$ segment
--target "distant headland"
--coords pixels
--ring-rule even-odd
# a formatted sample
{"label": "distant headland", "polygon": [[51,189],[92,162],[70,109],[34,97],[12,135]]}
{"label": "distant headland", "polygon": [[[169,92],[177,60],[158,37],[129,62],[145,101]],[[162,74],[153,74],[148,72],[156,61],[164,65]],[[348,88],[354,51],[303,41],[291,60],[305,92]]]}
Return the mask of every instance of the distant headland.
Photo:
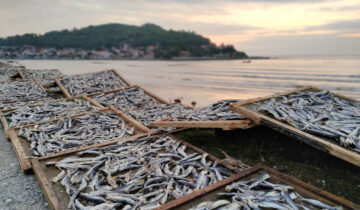
{"label": "distant headland", "polygon": [[120,59],[164,59],[185,60],[202,59],[206,60],[217,59],[247,59],[249,58],[245,52],[238,51],[231,45],[216,45],[206,38],[194,32],[182,31],[166,30],[157,25],[148,23],[141,26],[128,25],[122,24],[107,24],[87,27],[79,29],[56,31],[51,31],[44,34],[28,34],[11,36],[4,38],[0,38],[0,58],[15,59]]}

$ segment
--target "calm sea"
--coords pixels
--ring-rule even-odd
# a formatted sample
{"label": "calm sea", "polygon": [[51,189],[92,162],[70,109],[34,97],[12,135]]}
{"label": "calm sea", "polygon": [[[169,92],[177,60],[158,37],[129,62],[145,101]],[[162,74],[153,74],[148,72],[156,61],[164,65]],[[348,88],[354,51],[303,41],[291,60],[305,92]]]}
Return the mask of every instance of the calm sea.
{"label": "calm sea", "polygon": [[107,69],[115,69],[132,84],[137,84],[143,87],[165,99],[171,101],[177,98],[182,99],[183,103],[189,104],[193,101],[197,102],[197,106],[203,106],[221,99],[227,99],[231,98],[242,99],[246,99],[263,96],[277,92],[305,85],[311,85],[335,91],[348,96],[360,99],[360,57],[296,57],[292,58],[285,58],[265,60],[254,60],[250,63],[245,63],[241,60],[207,61],[131,61],[75,60],[18,60],[28,68],[56,68],[67,74],[71,74],[91,72]]}

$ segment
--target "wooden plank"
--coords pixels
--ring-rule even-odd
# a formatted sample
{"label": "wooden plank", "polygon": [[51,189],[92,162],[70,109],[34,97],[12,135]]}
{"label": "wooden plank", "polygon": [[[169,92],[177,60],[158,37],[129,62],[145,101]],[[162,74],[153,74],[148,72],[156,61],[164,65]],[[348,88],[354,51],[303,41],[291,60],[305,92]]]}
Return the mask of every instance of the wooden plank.
{"label": "wooden plank", "polygon": [[123,88],[111,90],[107,90],[100,92],[88,94],[85,96],[91,97],[103,94],[107,94],[116,92],[125,90],[138,87],[137,85],[130,85],[132,86],[128,86]]}
{"label": "wooden plank", "polygon": [[61,83],[58,78],[54,78],[54,79],[56,83],[63,93],[67,98],[71,98],[72,96],[71,95]]}
{"label": "wooden plank", "polygon": [[[59,161],[72,155],[76,155],[77,152],[85,150],[85,148],[80,148],[80,150],[65,153],[61,154],[55,154],[52,156],[43,157],[30,161],[36,166],[32,168],[36,174],[42,175],[40,178],[37,176],[39,182],[45,195],[52,195],[51,197],[46,196],[47,201],[49,202],[50,206],[62,206],[66,208],[69,197],[65,192],[64,188],[58,183],[54,183],[50,181],[52,177],[56,176],[59,172],[57,168],[53,166],[46,166],[46,163],[54,161]],[[186,142],[174,137],[170,135],[171,138],[174,138],[175,141],[180,141],[188,147],[188,151],[196,152],[204,154],[205,152],[190,144]],[[238,171],[232,168],[228,168],[227,164],[213,156],[209,155],[209,159],[216,161],[221,165],[228,169],[232,174],[236,174]],[[100,147],[108,146],[114,144],[120,141],[109,143]],[[157,135],[163,135],[162,133]],[[54,199],[48,199],[52,197]]]}
{"label": "wooden plank", "polygon": [[207,187],[197,190],[192,193],[188,194],[184,196],[169,202],[157,208],[156,209],[156,210],[160,210],[175,209],[180,206],[197,198],[220,188],[243,177],[244,176],[251,174],[256,171],[258,171],[261,166],[256,166],[240,172],[226,179],[220,181]]}
{"label": "wooden plank", "polygon": [[[9,128],[9,136],[16,152],[22,169],[23,169],[24,173],[30,172],[31,167],[30,162],[30,157],[32,154],[30,147],[30,143],[26,140],[18,136],[19,127]],[[135,128],[134,133],[131,137],[135,136],[136,137],[143,134],[149,134],[148,129],[144,129],[143,127],[133,123],[115,111],[111,108],[106,108],[91,112],[75,114],[67,117],[66,118],[74,117],[96,112],[113,112],[126,122],[127,126],[132,126]],[[44,157],[32,157],[37,159],[44,158],[54,156],[61,154],[65,154],[86,149],[109,144],[120,141],[127,138],[116,138],[118,139],[113,139],[102,143],[94,144],[87,146],[74,147],[74,148],[56,153],[51,154]],[[42,123],[37,123],[35,124],[22,126],[23,128],[44,124]],[[55,122],[61,119],[56,119],[55,120],[51,120],[48,122]]]}
{"label": "wooden plank", "polygon": [[256,166],[240,172],[224,180],[215,184],[189,194],[160,206],[157,210],[173,209],[177,209],[181,210],[196,206],[198,204],[204,201],[210,201],[218,199],[217,193],[224,192],[226,186],[234,182],[247,180],[252,178],[252,176],[262,173],[267,173],[271,176],[270,181],[277,183],[289,185],[293,187],[295,191],[308,198],[316,199],[329,205],[334,206],[341,206],[345,209],[360,209],[360,206],[357,205],[351,202],[339,197],[324,191],[290,176],[281,173],[275,170],[261,165]]}
{"label": "wooden plank", "polygon": [[50,180],[48,180],[45,174],[41,168],[40,164],[38,160],[34,159],[35,160],[31,160],[31,163],[33,168],[35,172],[36,178],[42,181],[39,181],[40,185],[49,204],[51,209],[56,210],[64,210],[67,208],[62,205],[61,204],[57,198],[55,193],[52,187]]}
{"label": "wooden plank", "polygon": [[271,99],[271,98],[286,95],[303,91],[314,90],[318,91],[322,91],[321,89],[308,86],[302,88],[280,94],[273,95],[266,97],[260,98],[257,100],[251,100],[240,102],[235,103],[230,106],[230,109],[252,120],[256,123],[260,123],[272,128],[284,134],[294,138],[313,147],[346,161],[357,166],[360,166],[360,154],[349,150],[336,144],[331,142],[332,140],[310,134],[295,128],[292,126],[261,113],[257,113],[257,112],[249,108],[252,104],[260,102]]}
{"label": "wooden plank", "polygon": [[100,108],[105,108],[105,107],[96,101],[91,98],[87,96],[81,96],[93,104]]}
{"label": "wooden plank", "polygon": [[24,69],[22,70],[18,70],[18,73],[22,79],[26,79],[23,73]]}
{"label": "wooden plank", "polygon": [[167,127],[184,128],[212,128],[233,129],[246,129],[250,128],[254,126],[254,124],[251,120],[245,119],[243,120],[231,120],[225,121],[227,120],[207,121],[167,121],[159,120],[152,123],[151,124],[152,126],[157,127],[162,127],[169,128]]}
{"label": "wooden plank", "polygon": [[[136,122],[149,129],[152,134],[159,132],[158,130],[153,129],[150,127],[148,127],[135,119],[128,113],[132,111],[145,110],[142,108],[135,108],[137,109],[132,109],[124,111],[123,112],[117,109],[119,112],[123,113],[124,118],[126,118],[130,120],[131,121],[132,121]],[[172,133],[188,129],[189,128],[181,128],[179,129],[175,129],[167,132],[172,132]],[[180,104],[178,105],[182,106],[184,105]],[[170,118],[166,118],[168,119],[172,118],[171,116]],[[162,120],[158,120],[160,121],[164,120],[163,118]],[[149,108],[144,108],[147,109]],[[151,109],[150,107],[149,109]],[[160,127],[159,125],[158,127]]]}
{"label": "wooden plank", "polygon": [[291,94],[299,92],[310,89],[314,88],[311,86],[305,86],[294,89],[277,93],[270,95],[267,96],[254,98],[248,100],[232,103],[235,104],[247,104],[257,102],[259,102],[273,98],[274,98]]}
{"label": "wooden plank", "polygon": [[164,104],[169,104],[167,101],[152,93],[140,86],[136,86],[143,90],[146,94],[158,101],[159,103]]}
{"label": "wooden plank", "polygon": [[38,81],[33,79],[28,79],[34,82],[36,84],[43,90],[46,92],[46,90]]}
{"label": "wooden plank", "polygon": [[31,168],[31,164],[29,160],[29,157],[27,156],[25,151],[19,140],[19,139],[14,129],[12,128],[8,130],[8,133],[14,148],[20,165],[24,173],[29,172],[29,171]]}
{"label": "wooden plank", "polygon": [[124,82],[127,86],[131,86],[131,84],[124,78],[114,69],[109,70],[107,71],[111,71]]}
{"label": "wooden plank", "polygon": [[268,173],[273,176],[275,176],[279,179],[283,180],[285,182],[290,185],[291,184],[295,185],[300,186],[308,191],[313,193],[321,197],[327,198],[329,200],[333,202],[341,205],[347,208],[354,209],[360,209],[360,206],[353,203],[349,201],[330,193],[315,187],[300,180],[296,178],[282,173],[276,170],[266,166],[262,166],[262,169]]}
{"label": "wooden plank", "polygon": [[148,128],[131,117],[120,111],[115,107],[111,106],[110,109],[112,110],[123,118],[130,122],[131,122],[131,124],[135,125],[140,129],[147,133],[151,133],[152,132],[151,129]]}
{"label": "wooden plank", "polygon": [[0,117],[4,130],[5,139],[6,137],[9,141],[10,140],[9,137],[8,132],[9,126],[5,117],[4,115],[3,117],[3,113],[4,112],[0,111]]}

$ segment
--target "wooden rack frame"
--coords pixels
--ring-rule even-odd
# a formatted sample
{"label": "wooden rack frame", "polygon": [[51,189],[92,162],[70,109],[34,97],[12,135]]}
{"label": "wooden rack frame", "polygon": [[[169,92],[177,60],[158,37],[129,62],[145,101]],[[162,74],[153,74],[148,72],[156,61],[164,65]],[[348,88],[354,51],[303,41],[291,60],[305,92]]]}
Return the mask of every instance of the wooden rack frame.
{"label": "wooden rack frame", "polygon": [[[79,150],[64,154],[54,155],[50,157],[43,157],[36,159],[32,159],[31,162],[35,174],[47,200],[51,209],[62,210],[66,210],[69,199],[68,195],[64,191],[59,183],[55,183],[51,182],[52,177],[56,176],[58,172],[57,168],[53,166],[46,166],[46,162],[58,161],[62,159],[76,154],[76,152],[82,151],[88,149],[84,147],[79,149]],[[206,153],[206,152],[184,141],[169,134],[165,134],[175,140],[180,142],[184,145],[190,150],[202,154]],[[209,154],[208,158],[213,161],[216,161],[223,166],[230,170],[231,174],[236,174],[238,171],[224,161],[217,158]],[[126,139],[124,139],[101,146],[108,146],[112,144],[115,144]],[[160,135],[166,135],[164,134],[157,134]]]}
{"label": "wooden rack frame", "polygon": [[[120,80],[126,84],[126,87],[119,89],[123,89],[131,85],[130,84],[130,83],[119,74],[116,70],[112,69],[110,70],[106,70],[94,72],[87,73],[81,74],[76,74],[68,76],[66,77],[75,77],[80,76],[89,75],[102,72],[110,72],[110,71],[114,73]],[[53,79],[55,80],[55,81],[59,87],[63,92],[65,96],[69,98],[73,97],[66,88],[62,85],[61,80],[61,79],[65,77],[58,77]],[[82,94],[77,96],[85,95],[88,95],[99,94],[105,91],[99,91],[101,92],[96,92],[89,94]]]}
{"label": "wooden rack frame", "polygon": [[344,199],[329,193],[315,187],[299,180],[293,177],[286,175],[268,167],[260,165],[256,166],[240,172],[230,177],[212,185],[189,194],[160,206],[157,210],[173,209],[184,210],[194,207],[198,204],[204,201],[209,201],[217,199],[217,193],[224,192],[225,186],[237,181],[242,181],[251,179],[252,177],[262,173],[268,173],[270,176],[270,181],[277,183],[289,185],[293,187],[295,191],[299,193],[308,198],[316,199],[329,205],[336,206],[341,206],[346,209],[360,209],[360,206],[353,203]]}
{"label": "wooden rack frame", "polygon": [[[273,129],[311,146],[322,151],[360,167],[360,154],[342,147],[331,140],[324,137],[320,137],[307,133],[267,115],[266,114],[257,112],[252,109],[255,103],[260,103],[266,101],[270,99],[288,95],[301,92],[314,92],[323,91],[322,89],[310,86],[303,87],[281,93],[274,94],[266,97],[262,97],[240,102],[235,103],[230,106],[230,109],[252,120],[256,123],[260,123],[265,125]],[[331,93],[340,98],[351,101],[357,101],[353,99],[335,93]]]}
{"label": "wooden rack frame", "polygon": [[[41,103],[37,104],[29,105],[31,107],[35,107],[40,106],[51,103],[65,101],[70,101],[76,99],[78,99],[88,101],[94,106],[100,108],[98,109],[103,109],[104,107],[93,102],[92,99],[89,98],[85,96],[79,96],[81,97],[77,97],[60,99],[48,102]],[[9,138],[8,133],[8,129],[10,128],[8,120],[3,114],[4,114],[11,111],[0,111],[0,119],[3,125],[5,133],[4,131],[4,133],[6,138]],[[43,123],[59,119],[57,118],[53,118],[53,119],[42,121],[37,122],[36,124]],[[63,117],[67,117],[72,115],[67,115]],[[15,110],[10,110],[13,111]],[[80,114],[82,113],[77,113]],[[61,118],[63,118],[62,116]],[[17,127],[19,127],[18,125]]]}
{"label": "wooden rack frame", "polygon": [[[32,157],[32,151],[31,153],[30,143],[26,140],[18,135],[19,128],[11,128],[8,130],[8,134],[14,147],[16,153],[21,167],[25,174],[31,170],[30,159],[35,158],[35,159],[39,157]],[[75,114],[67,117],[68,118],[73,117],[80,116],[97,112],[112,112],[118,115],[122,119],[126,122],[127,126],[132,126],[135,128],[134,135],[143,134],[147,134],[151,132],[149,129],[142,125],[132,119],[127,118],[127,116],[120,112],[114,107],[110,107],[86,113]],[[79,147],[75,147],[71,149],[52,154],[44,157],[52,156],[58,154],[65,154],[74,151],[78,151],[82,148],[90,148],[87,146],[81,146]],[[94,147],[104,145],[104,143],[115,142],[121,140],[122,138],[110,140],[102,143],[90,145]],[[36,125],[40,125],[44,123],[37,123],[35,124],[23,126],[23,128],[30,127]],[[61,119],[56,119],[49,121],[55,123]]]}

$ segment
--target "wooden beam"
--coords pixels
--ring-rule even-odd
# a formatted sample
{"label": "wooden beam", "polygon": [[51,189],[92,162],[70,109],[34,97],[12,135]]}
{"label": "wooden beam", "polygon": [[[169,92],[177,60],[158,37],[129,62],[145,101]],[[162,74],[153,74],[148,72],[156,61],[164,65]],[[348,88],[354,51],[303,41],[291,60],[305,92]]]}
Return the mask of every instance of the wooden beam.
{"label": "wooden beam", "polygon": [[16,154],[18,158],[19,163],[24,173],[30,172],[28,171],[31,170],[31,164],[29,160],[29,157],[27,157],[23,147],[21,144],[15,131],[13,128],[10,128],[8,133],[15,150]]}
{"label": "wooden beam", "polygon": [[230,120],[204,121],[163,121],[161,120],[151,123],[151,126],[158,127],[163,127],[168,128],[166,127],[185,128],[214,128],[235,129],[247,129],[253,127],[254,125],[252,121],[247,119],[243,119],[245,120]]}
{"label": "wooden beam", "polygon": [[38,160],[34,159],[35,160],[31,160],[31,163],[35,173],[36,177],[38,180],[46,198],[52,210],[65,210],[66,208],[65,206],[61,204],[57,198],[56,194],[53,189],[49,179],[47,179],[47,177],[43,170],[42,169],[40,164]]}
{"label": "wooden beam", "polygon": [[72,98],[72,96],[68,91],[62,84],[58,78],[54,78],[54,79],[56,83],[63,93],[67,98]]}

